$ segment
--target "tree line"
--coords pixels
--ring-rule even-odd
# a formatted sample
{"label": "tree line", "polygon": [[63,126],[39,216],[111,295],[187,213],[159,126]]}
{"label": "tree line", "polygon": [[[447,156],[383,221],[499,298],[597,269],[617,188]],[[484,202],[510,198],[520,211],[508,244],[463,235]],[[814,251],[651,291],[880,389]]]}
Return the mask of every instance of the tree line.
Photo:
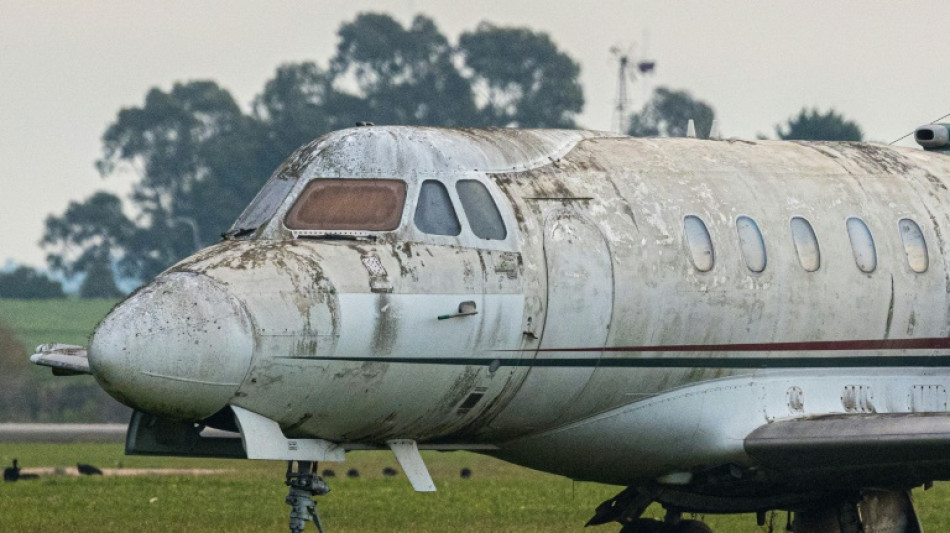
{"label": "tree line", "polygon": [[142,106],[122,109],[103,135],[103,155],[96,165],[106,178],[130,171],[138,175],[126,204],[115,195],[101,191],[84,201],[71,203],[62,215],[48,217],[43,242],[51,269],[72,277],[89,271],[94,265],[113,264],[120,276],[148,280],[177,260],[215,241],[249,202],[272,170],[297,147],[327,132],[365,121],[386,124],[487,127],[495,126],[572,128],[584,104],[577,62],[556,47],[549,35],[522,28],[503,28],[484,22],[452,44],[428,17],[418,16],[406,27],[387,15],[366,13],[339,27],[337,50],[326,66],[305,62],[281,65],[245,113],[228,91],[211,80],[176,83],[170,90],[150,89]]}
{"label": "tree line", "polygon": [[[386,14],[364,13],[339,27],[337,50],[324,66],[310,61],[280,65],[245,112],[227,89],[210,80],[175,83],[170,90],[151,88],[140,106],[121,109],[102,137],[102,156],[96,163],[101,176],[118,179],[131,174],[135,180],[128,199],[100,191],[81,202],[71,202],[62,214],[47,217],[42,243],[50,270],[68,278],[83,277],[80,294],[89,297],[119,297],[113,275],[147,281],[178,260],[214,242],[247,205],[272,170],[297,147],[325,133],[366,121],[383,124],[471,127],[574,128],[584,103],[578,62],[556,46],[548,34],[524,28],[500,27],[484,21],[452,44],[429,17],[418,15],[406,27]],[[631,115],[629,134],[636,136],[683,136],[690,118],[704,137],[715,115],[712,107],[685,91],[659,87],[640,112]],[[775,132],[780,139],[861,140],[861,128],[836,113],[804,109]],[[25,267],[0,275],[0,297],[61,297],[42,274]]]}
{"label": "tree line", "polygon": [[[682,137],[686,135],[689,120],[693,120],[699,137],[708,137],[715,115],[714,110],[710,104],[695,98],[687,90],[675,90],[660,86],[653,93],[651,98],[641,111],[631,116],[628,134],[637,137],[653,137],[657,136]],[[865,138],[859,125],[833,110],[821,112],[816,108],[802,108],[798,114],[788,119],[786,123],[775,126],[775,137],[781,140],[837,141],[861,141]],[[759,134],[759,139],[766,139],[765,135]]]}

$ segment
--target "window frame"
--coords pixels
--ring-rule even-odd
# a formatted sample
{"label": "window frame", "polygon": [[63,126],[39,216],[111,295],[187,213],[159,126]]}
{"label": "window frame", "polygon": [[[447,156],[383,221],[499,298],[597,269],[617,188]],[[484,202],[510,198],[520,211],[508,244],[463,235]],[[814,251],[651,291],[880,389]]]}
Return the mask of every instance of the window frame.
{"label": "window frame", "polygon": [[[461,172],[444,174],[421,174],[410,180],[410,188],[407,194],[407,206],[406,213],[410,213],[408,220],[400,237],[408,241],[441,246],[455,246],[467,248],[513,252],[519,251],[518,245],[519,237],[518,225],[508,198],[501,193],[489,175],[473,172]],[[440,181],[445,186],[462,227],[461,233],[457,236],[447,236],[424,233],[416,227],[412,220],[417,204],[422,182],[429,179]],[[506,238],[502,240],[480,238],[475,235],[470,226],[469,221],[457,192],[456,183],[463,180],[474,180],[480,182],[486,188],[499,211],[507,233]]]}
{"label": "window frame", "polygon": [[[455,191],[462,207],[462,211],[463,215],[476,238],[488,241],[502,241],[508,238],[508,229],[502,216],[501,211],[496,200],[492,195],[488,187],[482,182],[478,180],[461,178],[454,181],[454,185]],[[500,225],[500,229],[504,236],[498,238],[488,237],[478,234],[472,225],[473,216],[471,216],[466,206],[466,202],[460,192],[460,186],[464,183],[471,183],[479,185],[480,189],[476,189],[480,195],[483,192],[488,195],[488,200],[490,204],[495,210],[490,219],[497,215],[497,221]],[[490,228],[493,232],[499,228]],[[471,194],[468,199],[472,199]]]}
{"label": "window frame", "polygon": [[[413,189],[412,185],[408,180],[397,178],[374,176],[325,176],[306,180],[291,191],[285,200],[285,205],[274,215],[280,217],[281,226],[291,233],[292,238],[330,236],[337,235],[358,237],[372,236],[397,232],[405,226],[409,203]],[[386,181],[401,182],[404,186],[404,198],[399,220],[394,229],[373,230],[355,229],[315,229],[293,228],[287,224],[287,220],[296,205],[312,183],[323,180],[346,181]]]}
{"label": "window frame", "polygon": [[[493,251],[519,252],[520,228],[510,201],[500,190],[488,174],[476,172],[418,173],[405,176],[389,176],[376,173],[352,173],[342,176],[331,173],[299,180],[289,193],[271,220],[279,221],[278,230],[293,237],[319,237],[325,235],[343,235],[357,237],[371,237],[392,234],[398,241],[445,246],[452,246]],[[322,179],[361,179],[400,180],[406,183],[406,199],[398,229],[390,231],[361,231],[357,232],[310,230],[295,230],[285,226],[285,218],[299,196],[312,181]],[[416,228],[413,220],[423,180],[438,180],[445,186],[462,228],[459,236],[450,236],[427,234]],[[461,180],[477,180],[485,186],[499,211],[507,232],[505,240],[486,240],[475,236],[470,227],[467,217],[463,213],[463,207],[456,190],[456,182]]]}
{"label": "window frame", "polygon": [[[820,271],[822,267],[822,261],[821,242],[811,222],[807,217],[800,215],[795,215],[789,218],[789,229],[795,256],[800,267],[807,273],[812,273]],[[805,223],[809,231],[815,250],[815,259],[816,265],[812,268],[805,264],[804,256],[799,246],[799,242],[796,238],[795,228],[793,224],[796,220],[800,220]]]}
{"label": "window frame", "polygon": [[[419,181],[418,190],[413,199],[415,202],[412,206],[412,227],[416,230],[426,235],[446,237],[457,237],[461,235],[463,228],[461,219],[459,213],[446,185],[443,181],[436,179],[428,178]],[[451,210],[454,218],[454,223],[457,228],[457,233],[438,233],[426,230],[419,226],[420,200],[427,182],[431,182],[442,188],[440,189],[446,195],[441,199],[448,200],[448,206]]]}
{"label": "window frame", "polygon": [[[716,265],[716,247],[714,242],[708,225],[703,218],[695,214],[688,214],[683,216],[682,222],[683,226],[684,243],[692,265],[697,272],[704,273],[708,273],[714,270]],[[702,229],[702,235],[697,235],[690,232],[689,221],[696,220],[700,224],[694,229]],[[704,250],[700,249],[704,244],[708,244],[709,257],[708,258],[708,267],[703,260],[702,262]],[[694,241],[691,235],[700,237],[704,239],[706,243]]]}
{"label": "window frame", "polygon": [[[897,224],[897,229],[905,255],[905,264],[910,270],[916,274],[924,274],[929,270],[930,264],[930,248],[928,244],[926,235],[924,235],[923,229],[917,221],[909,216],[905,216],[898,219]],[[922,246],[924,264],[922,268],[915,267],[914,263],[911,258],[911,246],[914,242],[908,241],[905,237],[905,233],[902,228],[902,223],[906,221],[912,224]]]}
{"label": "window frame", "polygon": [[[848,216],[845,221],[845,226],[853,256],[855,265],[863,274],[871,274],[877,269],[878,263],[878,257],[877,246],[870,228],[865,220],[858,216]],[[864,257],[870,252],[870,257]]]}
{"label": "window frame", "polygon": [[[744,263],[748,271],[754,274],[762,274],[768,266],[768,248],[765,242],[765,237],[757,221],[753,217],[743,214],[737,216],[734,221],[734,225],[736,230],[737,244]],[[751,226],[746,226],[754,229],[754,234],[757,238],[757,243],[760,250],[762,262],[760,268],[755,268],[750,262],[750,256],[746,246],[743,246],[743,231],[740,227],[740,220],[747,220],[751,222]]]}

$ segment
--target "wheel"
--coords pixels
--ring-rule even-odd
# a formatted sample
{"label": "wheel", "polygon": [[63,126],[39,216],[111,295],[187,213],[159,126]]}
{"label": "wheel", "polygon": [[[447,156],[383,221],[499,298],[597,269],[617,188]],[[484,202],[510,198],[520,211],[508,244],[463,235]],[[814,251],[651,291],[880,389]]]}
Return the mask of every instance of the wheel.
{"label": "wheel", "polygon": [[670,533],[713,533],[712,529],[705,523],[697,520],[683,520],[671,528]]}

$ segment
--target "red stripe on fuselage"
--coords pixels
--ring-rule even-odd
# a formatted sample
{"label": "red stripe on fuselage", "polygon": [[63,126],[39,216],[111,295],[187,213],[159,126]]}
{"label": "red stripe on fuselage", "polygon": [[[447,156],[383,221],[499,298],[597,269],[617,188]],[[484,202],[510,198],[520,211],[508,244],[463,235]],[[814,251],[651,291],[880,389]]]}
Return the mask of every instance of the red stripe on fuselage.
{"label": "red stripe on fuselage", "polygon": [[[718,344],[690,345],[634,346],[551,348],[538,349],[539,352],[589,352],[593,351],[612,352],[762,352],[779,351],[783,352],[794,351],[844,351],[889,350],[946,349],[950,349],[950,338],[934,338],[888,339],[824,341]],[[536,351],[534,350],[501,350],[505,351]]]}

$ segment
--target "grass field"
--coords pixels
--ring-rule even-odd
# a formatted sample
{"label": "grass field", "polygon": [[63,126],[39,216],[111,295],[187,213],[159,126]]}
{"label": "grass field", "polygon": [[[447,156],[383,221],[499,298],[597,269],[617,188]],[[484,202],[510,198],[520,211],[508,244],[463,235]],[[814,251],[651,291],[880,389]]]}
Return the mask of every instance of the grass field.
{"label": "grass field", "polygon": [[[120,445],[92,444],[0,444],[0,465],[9,465],[15,456],[23,467],[70,467],[81,461],[105,468],[159,468],[220,469],[221,473],[210,475],[159,475],[88,477],[48,475],[36,480],[0,484],[0,532],[218,532],[287,531],[288,506],[284,502],[284,463],[272,462],[124,456]],[[350,452],[346,463],[321,465],[335,469],[339,476],[330,480],[332,492],[318,500],[327,533],[386,532],[579,532],[598,504],[618,492],[620,487],[574,482],[469,453],[423,452],[439,490],[433,494],[414,493],[404,477],[386,478],[380,472],[386,466],[398,468],[390,452]],[[15,340],[0,338],[0,370],[27,386],[24,394],[37,395],[66,390],[75,382],[80,392],[97,386],[86,377],[53,378],[48,371],[28,364],[24,358],[36,344],[55,341],[84,345],[93,327],[114,304],[113,300],[28,302],[0,299],[0,333],[8,332]],[[950,531],[950,484],[938,484],[932,491],[915,491],[918,511],[927,533]],[[770,530],[756,526],[752,515],[703,517],[719,533],[756,533]],[[606,524],[587,531],[615,533],[620,527]],[[784,531],[785,514],[776,514],[774,532]],[[341,475],[351,467],[361,471],[360,479],[348,479]],[[458,471],[467,466],[475,473],[470,480],[459,479]],[[662,517],[662,509],[654,505],[647,515]],[[89,406],[102,405],[95,402],[116,402],[101,398],[89,400]],[[91,416],[88,406],[77,417]]]}
{"label": "grass field", "polygon": [[[249,461],[123,456],[121,446],[100,444],[40,445],[0,444],[0,464],[7,465],[16,456],[23,467],[67,467],[83,461],[104,468],[173,468],[220,469],[222,473],[210,475],[162,475],[83,477],[49,475],[36,480],[0,484],[0,532],[83,532],[233,532],[286,531],[288,506],[284,504],[283,463],[270,461]],[[327,533],[388,532],[580,532],[596,505],[618,492],[620,488],[590,483],[578,483],[465,452],[423,452],[437,485],[437,493],[414,493],[403,475],[391,479],[381,475],[382,467],[398,467],[390,452],[350,452],[346,463],[321,465],[335,470],[338,476],[330,480],[331,494],[317,499]],[[940,484],[928,492],[914,491],[927,533],[950,531],[946,509],[950,501],[950,485]],[[751,533],[769,531],[756,525],[753,515],[703,517],[719,533]],[[785,514],[776,514],[774,532],[784,532]],[[615,533],[620,527],[606,524],[586,531]],[[349,479],[342,475],[349,467],[360,470],[360,479]],[[473,469],[472,479],[460,479],[458,473],[463,466]],[[655,506],[647,513],[659,517],[663,511]]]}
{"label": "grass field", "polygon": [[40,344],[52,342],[85,345],[91,332],[95,326],[115,304],[116,300],[94,299],[36,300],[22,300],[0,299],[0,322],[13,329],[27,348],[31,350]]}
{"label": "grass field", "polygon": [[0,299],[0,421],[85,422],[125,421],[129,412],[106,395],[90,376],[76,376],[68,378],[55,378],[47,368],[30,365],[28,358],[37,345],[52,342],[86,345],[93,328],[115,304],[115,300],[82,300],[73,298],[56,300],[18,300]]}
{"label": "grass field", "polygon": [[[212,476],[156,476],[79,478],[62,476],[0,485],[0,531],[284,531],[289,508],[284,502],[283,463],[273,462],[124,457],[117,445],[51,445],[20,447],[0,445],[0,460],[8,463],[16,453],[22,465],[71,466],[78,460],[106,467],[140,468],[144,467],[215,468],[231,471]],[[410,531],[578,531],[595,505],[615,492],[614,488],[590,484],[573,484],[568,480],[524,470],[495,460],[464,453],[425,454],[440,491],[435,493],[415,494],[404,477],[385,478],[380,474],[384,466],[398,467],[389,452],[359,452],[348,455],[347,463],[322,465],[336,470],[340,476],[331,480],[332,493],[318,500],[324,522],[330,532]],[[465,465],[474,470],[473,479],[460,480],[458,470]],[[347,468],[357,468],[361,473],[359,480],[342,477]]]}

